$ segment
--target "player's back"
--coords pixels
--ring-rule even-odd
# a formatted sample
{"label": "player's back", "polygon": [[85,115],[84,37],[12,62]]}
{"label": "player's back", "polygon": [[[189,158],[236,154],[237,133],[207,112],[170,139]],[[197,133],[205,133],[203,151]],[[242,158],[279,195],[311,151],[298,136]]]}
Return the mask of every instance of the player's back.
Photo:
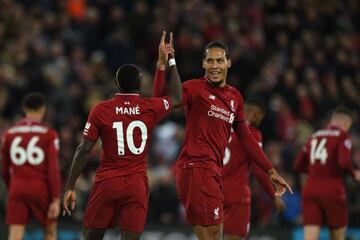
{"label": "player's back", "polygon": [[[49,163],[49,158],[51,154],[57,154],[58,147],[59,144],[56,131],[39,122],[24,119],[17,123],[6,132],[2,148],[3,162],[9,170],[10,176],[6,176],[7,172],[4,168],[3,172],[5,180],[10,182],[10,186],[21,185],[26,189],[30,189],[33,182],[46,184],[48,175]],[[34,188],[30,191],[36,191]]]}
{"label": "player's back", "polygon": [[347,133],[335,127],[324,129],[318,131],[314,133],[309,141],[307,146],[309,150],[310,150],[308,154],[309,160],[309,178],[317,179],[336,178],[342,178],[344,174],[344,170],[340,165],[341,158],[350,156],[343,156],[339,150],[342,144],[349,149],[351,148],[351,142]]}
{"label": "player's back", "polygon": [[94,141],[99,137],[101,138],[103,150],[100,166],[97,171],[96,177],[96,181],[100,181],[111,177],[131,174],[136,173],[142,173],[146,174],[146,157],[152,131],[156,123],[170,111],[170,98],[154,98],[146,99],[140,98],[138,94],[117,94],[114,98],[102,102],[96,105],[90,114],[89,118],[84,130],[84,137]]}
{"label": "player's back", "polygon": [[[336,127],[329,127],[315,132],[308,141],[301,154],[303,154],[307,167],[308,177],[304,190],[304,194],[330,196],[342,195],[345,196],[343,180],[343,177],[346,172],[351,172],[352,166],[350,158],[351,141],[348,134],[344,131]],[[297,162],[301,162],[301,155],[297,158]]]}

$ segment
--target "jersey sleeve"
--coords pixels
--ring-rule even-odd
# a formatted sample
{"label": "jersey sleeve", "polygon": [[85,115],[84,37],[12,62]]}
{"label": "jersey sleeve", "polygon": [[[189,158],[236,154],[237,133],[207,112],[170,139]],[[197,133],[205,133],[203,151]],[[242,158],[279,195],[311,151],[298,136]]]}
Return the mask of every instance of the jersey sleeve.
{"label": "jersey sleeve", "polygon": [[[252,164],[252,168],[251,170],[254,175],[260,184],[266,192],[271,199],[273,199],[275,196],[275,191],[271,181],[268,174],[261,168],[256,164]],[[252,135],[253,133],[254,138],[257,142],[260,147],[262,147],[262,136],[261,132],[253,127],[250,128]]]}
{"label": "jersey sleeve", "polygon": [[156,116],[156,121],[159,121],[167,115],[172,109],[172,104],[171,97],[169,96],[165,96],[167,97],[155,98],[150,99],[152,106],[155,110]]}
{"label": "jersey sleeve", "polygon": [[337,157],[339,166],[349,173],[351,175],[354,177],[355,177],[354,169],[352,163],[350,156],[351,156],[352,141],[348,135],[344,135],[344,137],[341,137],[338,148]]}
{"label": "jersey sleeve", "polygon": [[83,131],[83,137],[90,140],[95,141],[96,141],[99,136],[100,123],[99,116],[99,105],[96,105],[91,111],[89,115],[88,119],[85,125],[85,127]]}
{"label": "jersey sleeve", "polygon": [[50,192],[52,199],[60,198],[61,185],[60,176],[60,169],[58,160],[59,146],[59,139],[57,134],[53,129],[50,133],[49,144],[48,142],[47,151],[48,165],[47,178],[50,188]]}
{"label": "jersey sleeve", "polygon": [[156,70],[153,82],[153,96],[156,97],[162,97],[168,95],[167,86],[165,78],[165,71],[164,71],[157,69]]}
{"label": "jersey sleeve", "polygon": [[309,164],[309,160],[308,158],[309,154],[308,153],[309,149],[308,144],[305,144],[303,148],[301,150],[296,157],[296,158],[293,165],[293,169],[296,171],[304,173],[308,173]]}
{"label": "jersey sleeve", "polygon": [[243,104],[242,98],[239,93],[239,102],[238,106],[233,124],[233,128],[236,135],[242,145],[254,163],[261,167],[266,172],[272,168],[273,168],[272,164],[266,156],[261,148],[251,133],[244,119]]}
{"label": "jersey sleeve", "polygon": [[2,140],[1,146],[1,150],[2,168],[2,176],[4,181],[7,188],[8,189],[9,189],[10,183],[10,161],[11,161],[9,153],[9,147],[7,146],[6,135],[7,137],[6,133]]}

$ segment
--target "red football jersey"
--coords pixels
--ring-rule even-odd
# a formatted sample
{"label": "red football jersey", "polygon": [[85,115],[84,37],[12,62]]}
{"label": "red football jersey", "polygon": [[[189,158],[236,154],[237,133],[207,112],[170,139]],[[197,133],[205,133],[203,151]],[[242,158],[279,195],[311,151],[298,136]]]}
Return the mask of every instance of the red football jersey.
{"label": "red football jersey", "polygon": [[[253,162],[246,150],[241,143],[237,138],[233,131],[230,137],[228,145],[225,151],[225,155],[223,161],[224,166],[222,170],[224,199],[225,202],[239,202],[246,203],[250,202],[250,191],[249,184],[250,172],[255,174],[255,175],[259,181],[271,198],[275,197],[274,196],[275,192],[269,177],[265,171],[255,164]],[[262,145],[262,135],[260,131],[256,128],[250,125],[249,124],[249,129],[256,140],[261,147]]]}
{"label": "red football jersey", "polygon": [[[215,87],[205,78],[189,80],[183,83],[183,104],[185,108],[186,128],[185,138],[178,162],[178,167],[186,167],[199,166],[212,169],[221,175],[222,161],[231,131],[232,125],[235,131],[242,136],[243,144],[251,145],[254,141],[244,121],[243,106],[243,101],[239,92],[234,88],[228,85],[224,87]],[[257,159],[262,166],[268,170],[272,167],[258,147],[253,153],[261,156]],[[244,135],[250,134],[249,137]]]}
{"label": "red football jersey", "polygon": [[303,194],[308,194],[317,193],[325,195],[345,195],[343,180],[344,173],[348,173],[354,175],[353,167],[350,158],[352,143],[349,134],[342,130],[333,126],[315,132],[307,142],[300,153],[298,155],[295,161],[294,166],[295,170],[308,173],[307,181],[304,187]]}
{"label": "red football jersey", "polygon": [[[12,127],[5,133],[1,151],[3,164],[2,174],[6,185],[10,192],[25,191],[27,190],[30,182],[38,182],[42,187],[38,188],[44,190],[49,190],[52,199],[60,197],[60,173],[58,161],[59,141],[56,131],[39,122],[32,121],[27,119],[24,119]],[[28,189],[32,191],[38,191],[34,189]],[[43,186],[44,183],[48,185]],[[42,189],[43,187],[48,189]]]}
{"label": "red football jersey", "polygon": [[101,102],[93,108],[88,118],[83,134],[86,139],[96,141],[99,136],[101,138],[103,151],[99,168],[96,173],[96,181],[99,181],[116,176],[126,175],[136,173],[142,173],[146,174],[146,157],[152,131],[156,123],[162,119],[167,113],[171,111],[172,105],[170,97],[145,99],[140,98],[138,94],[123,94],[117,93],[114,98]]}

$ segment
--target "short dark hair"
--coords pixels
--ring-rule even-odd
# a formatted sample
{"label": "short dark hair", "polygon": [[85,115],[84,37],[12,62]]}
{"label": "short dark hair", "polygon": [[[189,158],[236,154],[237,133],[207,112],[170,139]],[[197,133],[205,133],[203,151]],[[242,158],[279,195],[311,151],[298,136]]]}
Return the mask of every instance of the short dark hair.
{"label": "short dark hair", "polygon": [[133,64],[124,64],[117,70],[115,79],[117,84],[118,88],[124,92],[132,92],[140,90],[140,85],[142,76],[141,71],[139,67]]}
{"label": "short dark hair", "polygon": [[352,117],[352,113],[350,109],[349,108],[342,105],[338,105],[332,112],[332,116],[334,116],[336,114],[341,114],[349,116],[351,119]]}
{"label": "short dark hair", "polygon": [[213,41],[209,43],[205,46],[203,56],[204,60],[205,59],[207,54],[207,50],[213,48],[220,48],[224,50],[225,51],[225,55],[228,60],[229,58],[229,50],[228,48],[223,42],[219,41]]}
{"label": "short dark hair", "polygon": [[41,94],[37,92],[31,92],[27,94],[26,94],[22,100],[22,108],[26,110],[36,111],[40,109],[42,107],[46,105],[46,101],[44,96]]}
{"label": "short dark hair", "polygon": [[266,111],[265,106],[262,101],[256,98],[248,98],[250,99],[246,100],[245,104],[248,105],[257,107],[261,112],[265,114]]}

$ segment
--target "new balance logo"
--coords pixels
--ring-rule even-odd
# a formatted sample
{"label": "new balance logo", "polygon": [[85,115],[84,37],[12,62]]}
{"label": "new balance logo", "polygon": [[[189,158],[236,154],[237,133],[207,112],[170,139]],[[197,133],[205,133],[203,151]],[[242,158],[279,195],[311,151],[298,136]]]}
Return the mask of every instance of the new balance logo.
{"label": "new balance logo", "polygon": [[210,94],[209,99],[215,100],[215,96],[213,95],[211,95]]}
{"label": "new balance logo", "polygon": [[219,219],[220,215],[219,217],[219,208],[220,207],[214,209],[214,220]]}
{"label": "new balance logo", "polygon": [[164,103],[165,110],[168,110],[169,108],[169,102],[165,99],[163,99],[163,103]]}

